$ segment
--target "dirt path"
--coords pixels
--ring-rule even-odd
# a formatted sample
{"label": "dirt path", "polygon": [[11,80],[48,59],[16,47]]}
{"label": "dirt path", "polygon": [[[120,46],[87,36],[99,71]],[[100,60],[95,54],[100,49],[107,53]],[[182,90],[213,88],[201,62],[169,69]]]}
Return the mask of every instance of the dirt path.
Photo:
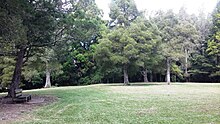
{"label": "dirt path", "polygon": [[12,104],[8,104],[7,102],[11,99],[0,98],[0,124],[7,124],[14,121],[19,119],[30,118],[31,115],[27,114],[29,113],[33,110],[37,108],[38,107],[42,106],[47,105],[54,102],[58,100],[58,98],[52,96],[48,96],[32,95],[32,100],[26,103]]}

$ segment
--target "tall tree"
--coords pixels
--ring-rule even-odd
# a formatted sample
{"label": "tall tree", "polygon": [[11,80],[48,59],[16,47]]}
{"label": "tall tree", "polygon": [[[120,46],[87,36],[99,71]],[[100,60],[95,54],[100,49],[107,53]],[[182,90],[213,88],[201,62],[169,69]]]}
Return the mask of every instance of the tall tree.
{"label": "tall tree", "polygon": [[198,33],[198,37],[199,36],[197,40],[199,41],[193,46],[195,46],[195,50],[194,51],[191,55],[190,62],[191,62],[191,66],[189,69],[190,79],[193,81],[205,82],[209,82],[210,81],[210,77],[209,74],[212,73],[213,68],[214,68],[212,60],[212,57],[206,52],[207,46],[207,42],[209,38],[211,26],[211,19],[209,16],[211,15],[207,15],[203,12],[205,11],[200,9],[199,14],[195,19],[195,23],[194,24]]}
{"label": "tall tree", "polygon": [[[135,63],[136,59],[137,61],[138,53],[137,43],[131,36],[131,35],[128,30],[124,30],[123,28],[117,28],[119,29],[110,30],[110,31],[107,36],[103,36],[105,37],[99,40],[100,44],[97,46],[97,50],[96,52],[97,56],[100,56],[97,58],[105,57],[106,58],[108,63],[112,63],[115,65],[113,66],[122,67],[124,80],[124,84],[127,85],[128,85],[129,82],[128,71],[129,66],[133,66],[131,65]],[[109,61],[111,62],[108,62]]]}
{"label": "tall tree", "polygon": [[199,34],[199,33],[196,28],[196,26],[197,25],[193,24],[192,18],[186,13],[186,9],[182,8],[181,8],[179,13],[178,16],[178,20],[179,20],[175,30],[176,30],[177,34],[177,39],[182,46],[182,50],[184,54],[184,72],[184,76],[187,82],[188,80],[189,82],[188,66],[189,68],[189,58],[192,53],[196,51],[195,50],[198,44]]}
{"label": "tall tree", "polygon": [[66,83],[61,83],[59,84],[66,85],[76,85],[85,84],[93,82],[93,83],[97,81],[99,79],[93,79],[93,74],[97,74],[95,77],[102,77],[100,76],[96,76],[99,74],[97,73],[96,72],[97,68],[94,61],[93,56],[94,49],[96,48],[95,45],[97,44],[97,40],[100,36],[100,33],[103,26],[105,22],[101,20],[101,13],[100,9],[96,6],[95,0],[81,0],[79,1],[71,1],[72,8],[74,8],[74,12],[73,12],[66,14],[66,17],[63,22],[64,23],[63,34],[60,38],[61,42],[57,44],[56,48],[57,46],[56,52],[58,52],[58,58],[61,63],[63,66],[63,73],[60,79],[60,82],[64,82]]}
{"label": "tall tree", "polygon": [[215,9],[213,13],[213,28],[211,30],[211,37],[208,42],[208,47],[207,51],[209,54],[210,55],[214,56],[215,64],[215,69],[212,75],[219,76],[220,76],[220,20],[219,22],[220,18],[220,0],[217,4]]}
{"label": "tall tree", "polygon": [[131,36],[137,43],[137,48],[139,51],[137,65],[139,65],[141,69],[141,74],[142,74],[144,78],[144,82],[148,82],[149,81],[148,77],[148,73],[153,70],[153,66],[157,65],[160,60],[159,57],[160,59],[158,52],[159,52],[158,50],[161,39],[159,31],[157,27],[154,23],[155,22],[150,22],[150,20],[145,19],[147,18],[141,17],[143,18],[139,18],[132,23],[129,29]]}
{"label": "tall tree", "polygon": [[24,0],[20,0],[10,1],[4,0],[0,2],[1,15],[0,13],[1,18],[0,23],[0,34],[1,40],[0,55],[16,55],[16,62],[14,71],[12,81],[10,85],[10,90],[7,96],[14,97],[14,93],[15,89],[19,87],[20,82],[23,63],[24,63],[33,51],[40,47],[44,47],[52,44],[54,40],[52,40],[52,36],[55,30],[58,12],[59,1],[37,1],[33,0],[29,1]]}
{"label": "tall tree", "polygon": [[110,6],[110,13],[109,15],[111,19],[109,26],[114,27],[110,32],[110,34],[106,36],[101,40],[100,41],[100,46],[98,47],[102,47],[103,43],[107,43],[113,45],[107,47],[110,54],[110,60],[114,62],[114,64],[119,66],[122,68],[124,77],[124,84],[127,85],[129,84],[128,69],[131,64],[137,59],[137,55],[138,51],[136,47],[137,43],[131,36],[130,32],[128,31],[130,27],[131,22],[133,22],[138,16],[140,14],[138,10],[134,1],[135,0],[112,0]]}
{"label": "tall tree", "polygon": [[165,13],[160,11],[159,11],[154,19],[155,23],[156,22],[159,29],[162,35],[162,42],[161,46],[162,54],[164,57],[166,61],[166,80],[168,84],[169,85],[171,81],[171,69],[172,61],[178,61],[181,56],[182,56],[181,51],[181,45],[178,40],[175,28],[177,26],[178,22],[178,20],[174,13],[170,10]]}
{"label": "tall tree", "polygon": [[62,67],[58,60],[57,59],[56,54],[53,49],[51,49],[47,48],[46,50],[45,48],[45,51],[43,55],[41,55],[40,60],[44,62],[44,66],[41,66],[45,68],[46,79],[45,86],[43,87],[48,88],[50,88],[52,86],[51,83],[51,74],[54,72],[56,72],[56,74],[62,73],[61,68],[62,70]]}

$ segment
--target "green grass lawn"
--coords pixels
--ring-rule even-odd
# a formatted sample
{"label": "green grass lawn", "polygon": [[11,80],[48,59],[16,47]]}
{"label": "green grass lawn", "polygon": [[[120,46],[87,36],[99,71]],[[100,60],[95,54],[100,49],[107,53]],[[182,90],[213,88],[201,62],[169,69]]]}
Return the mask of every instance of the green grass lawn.
{"label": "green grass lawn", "polygon": [[34,94],[47,94],[59,97],[59,101],[44,107],[39,108],[31,113],[31,118],[25,121],[16,122],[16,123],[27,124],[220,124],[220,84],[192,84],[173,84],[169,86],[161,84],[133,84],[132,86],[110,85],[96,85],[81,87],[67,87],[47,89],[31,91]]}

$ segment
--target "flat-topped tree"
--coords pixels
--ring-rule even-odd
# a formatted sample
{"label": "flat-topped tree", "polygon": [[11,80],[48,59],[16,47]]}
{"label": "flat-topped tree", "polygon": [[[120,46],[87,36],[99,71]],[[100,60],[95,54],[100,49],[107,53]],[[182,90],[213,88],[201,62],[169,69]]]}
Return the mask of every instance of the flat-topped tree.
{"label": "flat-topped tree", "polygon": [[19,86],[20,82],[23,63],[28,60],[28,58],[32,53],[32,55],[36,52],[39,47],[45,47],[54,44],[54,40],[52,37],[55,31],[57,22],[56,18],[58,17],[59,6],[60,1],[41,1],[29,0],[31,1],[23,0],[16,0],[10,1],[4,0],[0,2],[0,7],[1,11],[0,16],[1,17],[0,22],[0,34],[1,40],[0,51],[0,55],[7,56],[9,55],[16,56],[16,62],[12,80],[10,85],[10,89],[8,93],[8,97],[14,97],[15,91]]}

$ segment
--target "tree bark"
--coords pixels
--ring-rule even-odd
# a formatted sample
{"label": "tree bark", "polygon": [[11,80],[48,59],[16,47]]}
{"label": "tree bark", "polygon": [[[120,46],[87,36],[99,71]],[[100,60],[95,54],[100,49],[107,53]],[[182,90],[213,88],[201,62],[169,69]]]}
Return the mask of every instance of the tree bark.
{"label": "tree bark", "polygon": [[185,50],[185,74],[188,74],[188,69],[187,71],[188,65],[188,53],[186,48]]}
{"label": "tree bark", "polygon": [[171,59],[167,58],[167,67],[166,80],[168,85],[170,85],[170,60]]}
{"label": "tree bark", "polygon": [[220,62],[220,56],[218,54],[216,57],[216,64],[217,66]]}
{"label": "tree bark", "polygon": [[188,79],[188,52],[186,48],[185,50],[185,74],[186,82],[190,81]]}
{"label": "tree bark", "polygon": [[159,82],[162,82],[162,76],[163,75],[159,74]]}
{"label": "tree bark", "polygon": [[50,88],[51,86],[50,73],[51,73],[50,70],[48,60],[46,60],[46,82],[44,88]]}
{"label": "tree bark", "polygon": [[150,77],[150,82],[153,82],[153,72],[151,70]]}
{"label": "tree bark", "polygon": [[19,88],[20,81],[21,77],[21,73],[23,64],[23,60],[26,48],[25,50],[25,47],[21,47],[18,52],[17,55],[16,63],[12,79],[10,86],[10,88],[8,92],[8,97],[10,97],[14,98],[15,96],[15,89]]}
{"label": "tree bark", "polygon": [[124,78],[124,85],[129,85],[128,71],[127,66],[125,64],[123,68]]}
{"label": "tree bark", "polygon": [[142,70],[142,74],[144,78],[144,82],[149,82],[147,75],[147,71],[148,72],[146,68],[143,72]]}

